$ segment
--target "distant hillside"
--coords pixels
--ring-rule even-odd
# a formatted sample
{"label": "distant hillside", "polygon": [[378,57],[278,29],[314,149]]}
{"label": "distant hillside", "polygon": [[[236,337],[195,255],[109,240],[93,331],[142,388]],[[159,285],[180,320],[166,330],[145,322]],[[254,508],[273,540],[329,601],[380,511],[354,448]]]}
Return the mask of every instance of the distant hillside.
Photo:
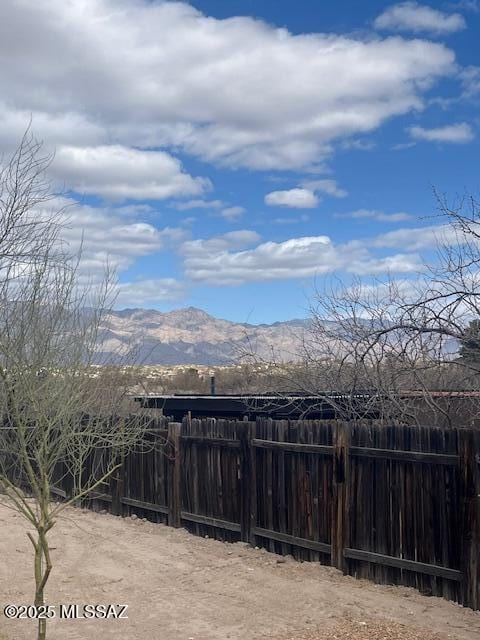
{"label": "distant hillside", "polygon": [[133,344],[138,345],[138,361],[147,364],[158,364],[169,365],[182,364],[225,365],[238,361],[242,354],[254,351],[261,358],[271,359],[273,352],[277,359],[288,361],[297,359],[303,333],[308,325],[308,320],[295,320],[270,324],[254,325],[246,323],[237,323],[216,318],[194,306],[165,313],[156,310],[138,309],[127,309],[111,312],[102,328],[102,343],[99,355],[99,360],[113,355]]}

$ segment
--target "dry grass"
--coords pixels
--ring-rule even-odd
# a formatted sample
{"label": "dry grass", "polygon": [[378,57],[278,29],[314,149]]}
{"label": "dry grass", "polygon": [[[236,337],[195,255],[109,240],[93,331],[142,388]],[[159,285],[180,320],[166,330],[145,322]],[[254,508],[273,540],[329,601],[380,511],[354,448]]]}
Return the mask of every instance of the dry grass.
{"label": "dry grass", "polygon": [[372,621],[356,621],[346,620],[329,629],[313,631],[293,633],[275,640],[444,640],[455,638],[450,634],[438,634],[404,625],[387,621],[374,620]]}

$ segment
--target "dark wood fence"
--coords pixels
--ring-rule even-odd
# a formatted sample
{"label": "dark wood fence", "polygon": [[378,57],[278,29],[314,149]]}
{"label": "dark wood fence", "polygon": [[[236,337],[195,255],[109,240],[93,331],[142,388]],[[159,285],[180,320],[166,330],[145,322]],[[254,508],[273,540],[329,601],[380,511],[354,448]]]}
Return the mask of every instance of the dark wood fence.
{"label": "dark wood fence", "polygon": [[382,583],[414,586],[424,593],[441,596],[480,610],[480,431],[378,425],[371,423],[348,424],[336,421],[275,421],[259,418],[255,422],[206,419],[186,419],[181,423],[171,422],[151,437],[167,438],[168,444],[145,453],[132,454],[111,482],[108,493],[94,496],[92,508],[105,508],[106,503],[118,515],[134,514],[176,527],[184,526],[194,533],[231,541],[242,540],[280,554],[292,554],[295,558],[331,564],[348,574]]}

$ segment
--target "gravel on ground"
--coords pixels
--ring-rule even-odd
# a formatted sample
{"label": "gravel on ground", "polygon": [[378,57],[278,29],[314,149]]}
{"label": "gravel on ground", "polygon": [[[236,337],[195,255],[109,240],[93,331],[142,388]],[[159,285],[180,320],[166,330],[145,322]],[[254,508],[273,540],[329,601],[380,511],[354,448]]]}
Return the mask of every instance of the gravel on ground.
{"label": "gravel on ground", "polygon": [[369,621],[353,620],[347,620],[337,624],[333,628],[321,631],[296,632],[287,634],[276,640],[444,640],[455,637],[451,634],[435,633],[425,630],[388,621],[383,621],[374,619]]}

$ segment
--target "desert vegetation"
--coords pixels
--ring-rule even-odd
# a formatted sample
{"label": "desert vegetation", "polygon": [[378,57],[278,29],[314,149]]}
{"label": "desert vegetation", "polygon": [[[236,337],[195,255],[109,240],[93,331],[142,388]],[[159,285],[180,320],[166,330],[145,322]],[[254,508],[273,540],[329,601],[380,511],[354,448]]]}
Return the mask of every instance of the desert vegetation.
{"label": "desert vegetation", "polygon": [[[281,373],[277,365],[266,362],[257,364],[253,363],[237,364],[222,366],[193,366],[189,365],[169,367],[155,366],[138,366],[132,372],[124,371],[125,376],[134,392],[149,394],[167,394],[172,393],[191,394],[210,394],[212,390],[212,378],[214,378],[214,390],[216,394],[280,393],[288,391],[288,387],[282,387],[286,382],[286,375]],[[293,364],[285,365],[289,369]]]}

